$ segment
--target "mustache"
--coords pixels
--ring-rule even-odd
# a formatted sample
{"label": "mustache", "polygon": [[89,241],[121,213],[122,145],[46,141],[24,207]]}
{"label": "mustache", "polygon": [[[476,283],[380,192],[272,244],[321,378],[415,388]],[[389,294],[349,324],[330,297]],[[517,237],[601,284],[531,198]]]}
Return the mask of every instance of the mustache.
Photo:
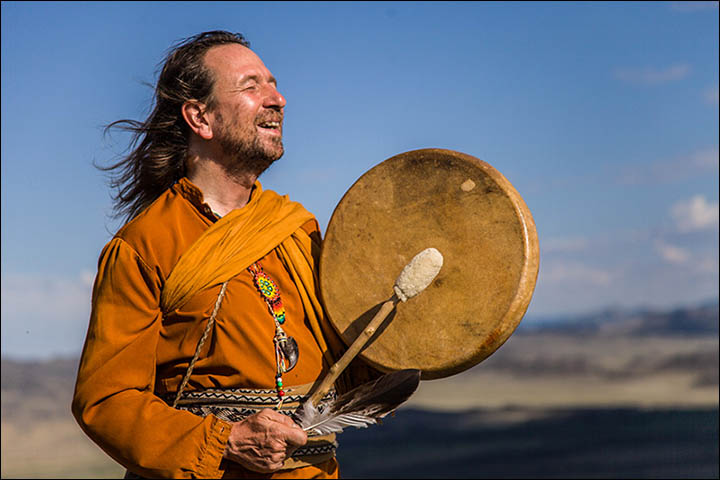
{"label": "mustache", "polygon": [[272,122],[278,122],[282,124],[284,118],[284,114],[282,113],[277,113],[273,114],[259,115],[256,119],[257,123]]}

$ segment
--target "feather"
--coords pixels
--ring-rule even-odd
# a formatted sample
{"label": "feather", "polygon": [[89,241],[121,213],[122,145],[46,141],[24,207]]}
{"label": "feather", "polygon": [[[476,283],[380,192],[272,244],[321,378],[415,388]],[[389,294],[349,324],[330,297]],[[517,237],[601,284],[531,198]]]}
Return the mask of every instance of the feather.
{"label": "feather", "polygon": [[310,434],[323,435],[342,432],[344,428],[351,427],[364,428],[372,424],[378,423],[378,420],[394,410],[414,393],[419,384],[421,371],[414,369],[407,369],[383,375],[376,380],[364,384],[338,397],[329,405],[321,409],[317,408],[309,400],[299,407],[294,416],[295,422]]}

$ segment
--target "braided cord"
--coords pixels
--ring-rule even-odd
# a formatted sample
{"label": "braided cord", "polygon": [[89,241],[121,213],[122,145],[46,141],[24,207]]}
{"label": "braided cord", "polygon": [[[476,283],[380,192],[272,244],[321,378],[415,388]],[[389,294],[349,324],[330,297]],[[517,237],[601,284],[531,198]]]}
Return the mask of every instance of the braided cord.
{"label": "braided cord", "polygon": [[189,365],[188,369],[178,390],[172,405],[175,408],[188,382],[200,353],[209,335],[209,333],[213,325],[221,303],[224,297],[228,282],[228,281],[223,283],[215,304],[214,309],[201,338],[198,344],[193,358]]}

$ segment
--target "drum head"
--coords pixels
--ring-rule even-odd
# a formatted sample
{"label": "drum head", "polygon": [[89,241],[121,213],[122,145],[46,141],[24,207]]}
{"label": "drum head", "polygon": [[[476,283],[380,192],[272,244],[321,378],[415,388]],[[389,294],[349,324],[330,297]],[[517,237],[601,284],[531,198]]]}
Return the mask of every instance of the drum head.
{"label": "drum head", "polygon": [[331,322],[348,346],[353,342],[385,301],[393,295],[393,284],[404,267],[418,252],[433,246],[443,254],[444,264],[438,275],[425,291],[397,306],[359,355],[370,364],[385,372],[411,368],[421,369],[423,379],[442,378],[461,372],[481,362],[503,344],[519,324],[530,302],[538,273],[539,253],[536,229],[529,210],[514,187],[492,166],[467,154],[444,149],[422,149],[399,154],[377,165],[360,177],[346,193],[334,211],[327,228],[319,268],[321,294]]}

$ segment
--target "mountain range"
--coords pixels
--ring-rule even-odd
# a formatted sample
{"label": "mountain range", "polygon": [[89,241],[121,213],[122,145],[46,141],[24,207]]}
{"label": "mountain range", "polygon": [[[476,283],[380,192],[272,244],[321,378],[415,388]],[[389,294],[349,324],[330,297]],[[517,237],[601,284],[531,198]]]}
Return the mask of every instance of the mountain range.
{"label": "mountain range", "polygon": [[710,335],[719,333],[718,310],[718,299],[701,303],[696,306],[689,306],[663,310],[646,308],[636,309],[609,308],[588,314],[571,316],[551,316],[534,318],[530,321],[524,320],[518,328],[517,333],[533,332],[548,332],[574,334],[635,335],[639,336],[660,335]]}

